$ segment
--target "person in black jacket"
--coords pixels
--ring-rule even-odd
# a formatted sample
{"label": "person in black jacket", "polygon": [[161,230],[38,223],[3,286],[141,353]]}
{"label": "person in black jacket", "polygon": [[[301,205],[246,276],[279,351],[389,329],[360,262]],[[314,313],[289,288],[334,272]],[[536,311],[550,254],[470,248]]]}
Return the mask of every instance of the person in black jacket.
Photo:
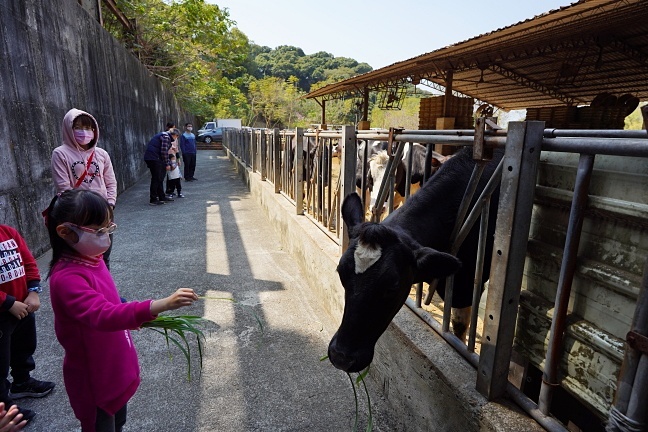
{"label": "person in black jacket", "polygon": [[152,137],[147,146],[144,156],[144,160],[148,167],[151,173],[150,196],[150,200],[149,204],[154,206],[174,201],[173,199],[166,196],[163,185],[164,180],[167,171],[171,170],[171,165],[168,152],[172,141],[176,139],[181,134],[175,128],[168,132],[161,132]]}
{"label": "person in black jacket", "polygon": [[180,147],[184,164],[184,175],[185,181],[194,181],[198,180],[194,176],[196,164],[196,157],[197,149],[195,136],[192,132],[193,128],[191,123],[185,123],[185,132],[180,137]]}

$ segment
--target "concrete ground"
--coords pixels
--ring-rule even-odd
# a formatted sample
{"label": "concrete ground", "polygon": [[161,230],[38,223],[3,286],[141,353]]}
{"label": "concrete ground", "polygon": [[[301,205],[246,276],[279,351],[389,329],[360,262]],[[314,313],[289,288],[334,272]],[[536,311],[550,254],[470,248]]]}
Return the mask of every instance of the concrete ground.
{"label": "concrete ground", "polygon": [[[122,297],[133,300],[165,297],[180,287],[190,287],[206,298],[179,312],[204,317],[214,322],[206,330],[206,348],[201,376],[196,346],[192,342],[192,381],[187,380],[187,361],[176,347],[167,348],[163,337],[148,329],[133,332],[142,367],[142,384],[130,403],[126,431],[352,431],[355,418],[355,405],[352,387],[347,376],[319,358],[325,355],[331,335],[325,330],[324,315],[305,287],[293,258],[282,250],[279,239],[222,151],[201,151],[198,155],[196,182],[183,182],[184,199],[156,207],[148,205],[148,175],[119,196],[116,211],[117,230],[114,236],[111,270]],[[23,405],[39,413],[27,431],[81,431],[68,403],[62,378],[63,352],[54,335],[52,311],[45,282],[41,308],[37,317],[39,344],[36,354],[35,378],[55,381],[58,387],[45,399],[21,399]],[[394,419],[380,392],[369,383],[375,431],[395,431]],[[368,413],[363,389],[359,389],[359,430],[365,430]],[[43,277],[47,272],[49,253],[38,258]]]}

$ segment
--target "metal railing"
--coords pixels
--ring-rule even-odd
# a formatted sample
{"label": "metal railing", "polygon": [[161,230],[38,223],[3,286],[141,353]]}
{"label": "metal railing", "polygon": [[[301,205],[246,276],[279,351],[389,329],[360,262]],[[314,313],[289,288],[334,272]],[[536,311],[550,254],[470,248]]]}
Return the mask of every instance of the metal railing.
{"label": "metal railing", "polygon": [[[648,134],[644,131],[581,131],[544,129],[544,122],[512,122],[507,130],[490,130],[478,122],[476,130],[425,131],[409,130],[356,131],[353,127],[345,127],[340,131],[280,131],[255,130],[226,133],[223,144],[263,178],[275,184],[275,191],[284,195],[295,204],[297,214],[306,214],[344,250],[349,242],[340,215],[341,199],[356,190],[356,172],[362,191],[367,178],[366,165],[356,168],[357,160],[367,161],[366,146],[364,155],[358,155],[358,142],[373,140],[388,140],[390,157],[374,208],[380,208],[392,193],[396,164],[401,162],[405,143],[417,143],[428,146],[428,156],[435,145],[474,146],[473,153],[478,156],[486,154],[495,147],[505,147],[505,155],[495,174],[473,208],[468,207],[486,162],[477,161],[453,234],[452,251],[457,251],[466,233],[479,219],[481,229],[476,281],[480,281],[484,260],[485,230],[488,224],[489,199],[495,188],[500,185],[500,198],[480,354],[475,353],[476,336],[475,332],[481,288],[479,283],[475,284],[470,331],[466,344],[449,331],[451,301],[445,301],[441,323],[422,307],[422,286],[417,287],[415,300],[408,298],[406,304],[437,332],[478,370],[476,388],[491,400],[506,393],[549,431],[565,431],[567,429],[549,413],[553,389],[560,384],[557,373],[562,347],[567,311],[590,180],[596,154],[648,158]],[[576,153],[580,156],[563,255],[540,397],[537,405],[507,380],[508,376],[535,191],[536,178],[541,151]],[[340,160],[337,177],[333,162],[334,146],[338,146]],[[452,298],[452,277],[446,283],[446,298]],[[412,162],[410,158],[405,162],[408,179],[411,174]]]}

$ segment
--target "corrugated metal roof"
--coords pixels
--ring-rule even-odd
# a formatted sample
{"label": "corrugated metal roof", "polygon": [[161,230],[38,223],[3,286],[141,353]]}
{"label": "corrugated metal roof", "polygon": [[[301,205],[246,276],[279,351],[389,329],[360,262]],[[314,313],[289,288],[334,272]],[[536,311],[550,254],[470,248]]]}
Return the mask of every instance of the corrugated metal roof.
{"label": "corrugated metal roof", "polygon": [[590,103],[598,94],[605,92],[617,95],[630,94],[644,100],[648,99],[648,0],[582,0],[507,27],[351,78],[310,92],[306,97],[328,100],[367,91],[380,91],[424,80],[439,86],[445,85],[447,71],[453,70],[453,90],[508,110],[521,108]]}

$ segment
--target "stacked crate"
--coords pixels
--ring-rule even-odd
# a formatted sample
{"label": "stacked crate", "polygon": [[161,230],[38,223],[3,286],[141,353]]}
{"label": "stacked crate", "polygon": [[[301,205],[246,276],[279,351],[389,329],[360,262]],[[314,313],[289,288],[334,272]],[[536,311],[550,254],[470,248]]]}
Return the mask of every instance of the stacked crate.
{"label": "stacked crate", "polygon": [[470,129],[474,127],[474,119],[473,115],[474,107],[474,99],[470,98],[451,96],[447,112],[444,116],[443,107],[444,109],[445,96],[435,96],[437,97],[420,98],[419,119],[419,130],[435,130],[436,126],[437,118],[446,117],[455,117],[454,129]]}
{"label": "stacked crate", "polygon": [[536,108],[528,108],[526,119],[544,121],[547,128],[589,129],[623,129],[626,116],[632,113],[639,104],[639,99],[631,94],[625,94],[618,97],[608,93],[601,93],[594,98],[589,106],[576,107],[572,106],[560,106]]}
{"label": "stacked crate", "polygon": [[566,106],[545,107],[537,108],[527,108],[526,120],[530,121],[534,120],[539,121],[544,121],[547,128],[575,128],[574,126],[577,122],[577,111],[576,107],[564,105]]}

